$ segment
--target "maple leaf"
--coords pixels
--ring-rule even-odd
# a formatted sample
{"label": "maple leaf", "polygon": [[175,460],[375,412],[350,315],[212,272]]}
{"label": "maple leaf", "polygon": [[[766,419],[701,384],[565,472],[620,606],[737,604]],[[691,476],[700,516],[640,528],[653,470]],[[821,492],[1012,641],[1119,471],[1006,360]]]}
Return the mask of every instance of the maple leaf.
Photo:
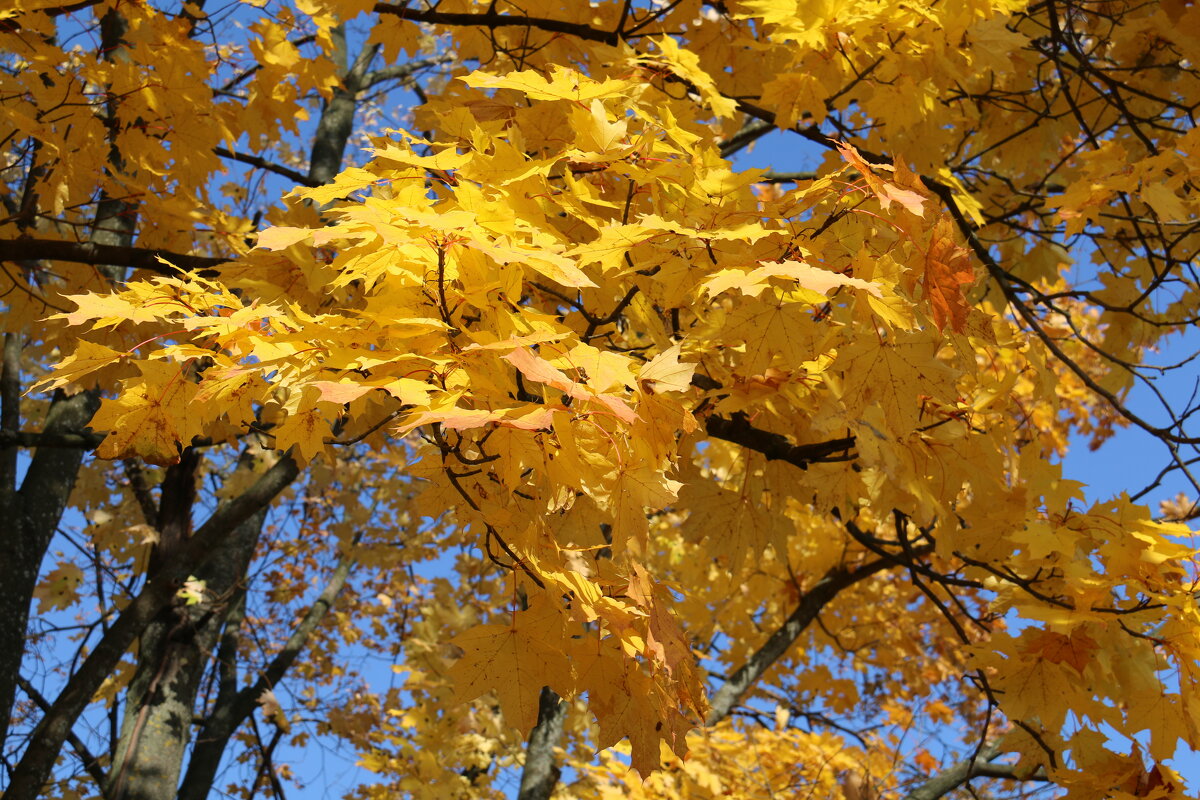
{"label": "maple leaf", "polygon": [[152,464],[167,465],[178,461],[180,448],[200,432],[193,421],[194,413],[191,406],[197,391],[196,385],[187,378],[181,365],[164,361],[142,361],[137,364],[141,376],[124,381],[124,390],[119,400],[105,399],[89,424],[95,430],[109,433],[96,451],[98,457],[108,459],[139,457]]}
{"label": "maple leaf", "polygon": [[948,323],[955,332],[963,333],[971,307],[963,293],[963,287],[975,282],[975,274],[966,250],[957,244],[954,237],[952,224],[948,218],[943,217],[934,225],[925,259],[924,284],[926,298],[932,308],[934,321],[939,329],[944,329]]}
{"label": "maple leaf", "polygon": [[158,321],[163,316],[166,306],[173,306],[173,310],[189,313],[195,310],[176,301],[172,303],[169,293],[183,285],[181,281],[165,278],[157,278],[152,282],[140,282],[119,293],[112,293],[72,296],[68,298],[77,304],[77,311],[52,315],[50,319],[61,319],[71,326],[81,326],[89,321],[93,329],[114,328],[125,323],[142,323]]}
{"label": "maple leaf", "polygon": [[452,642],[464,652],[450,669],[458,701],[470,700],[495,689],[507,721],[526,736],[537,721],[540,694],[543,686],[550,686],[563,694],[570,694],[573,686],[570,664],[564,652],[555,644],[555,634],[561,636],[563,622],[560,613],[549,600],[538,596],[527,610],[514,612],[509,625],[490,624],[478,626],[455,637]]}
{"label": "maple leaf", "polygon": [[648,528],[645,509],[663,509],[672,503],[680,486],[679,482],[670,479],[652,465],[642,462],[617,465],[607,477],[606,491],[600,493],[603,503],[612,514],[614,543],[619,547],[627,547],[635,554],[644,550]]}
{"label": "maple leaf", "polygon": [[255,418],[254,402],[260,399],[264,384],[257,371],[248,368],[215,366],[204,371],[202,379],[197,388],[193,401],[200,405],[212,403],[224,410],[227,417],[238,424],[247,424]]}
{"label": "maple leaf", "polygon": [[75,351],[56,365],[53,373],[34,385],[33,388],[47,391],[51,391],[74,384],[78,385],[82,378],[117,363],[127,355],[104,346],[83,340],[77,343]]}
{"label": "maple leaf", "polygon": [[627,136],[628,123],[622,119],[611,123],[606,110],[600,99],[593,99],[588,109],[572,108],[572,120],[577,136],[576,142],[580,147],[598,153],[606,153]]}
{"label": "maple leaf", "polygon": [[841,394],[849,414],[859,415],[872,407],[880,409],[888,428],[897,435],[907,434],[920,423],[922,410],[921,394],[935,397],[953,397],[955,389],[952,372],[934,357],[939,343],[922,332],[896,334],[891,341],[882,341],[876,337],[861,337],[838,354],[838,363],[842,364],[840,385],[829,373],[825,376]]}
{"label": "maple leaf", "polygon": [[83,573],[78,565],[67,562],[61,563],[40,582],[34,592],[34,596],[39,602],[39,610],[61,610],[74,604],[79,599],[79,588],[83,580]]}
{"label": "maple leaf", "polygon": [[642,367],[638,374],[638,383],[646,392],[659,393],[668,391],[679,392],[687,391],[690,387],[690,383],[695,370],[695,363],[684,363],[679,360],[682,348],[681,344],[677,343],[656,356]]}
{"label": "maple leaf", "polygon": [[577,400],[584,402],[600,403],[621,421],[628,423],[633,422],[637,417],[636,412],[622,399],[612,394],[591,392],[585,385],[574,380],[526,348],[517,347],[503,357],[508,361],[530,380],[550,386]]}
{"label": "maple leaf", "polygon": [[469,239],[461,242],[466,246],[484,253],[501,264],[522,263],[555,282],[568,287],[592,287],[597,286],[578,266],[572,259],[545,248],[537,249],[522,249],[500,240],[485,240]]}
{"label": "maple leaf", "polygon": [[655,41],[661,53],[661,57],[671,71],[682,78],[697,90],[712,113],[719,117],[732,117],[737,109],[737,102],[721,93],[718,89],[712,77],[702,68],[699,56],[689,50],[681,48],[671,36],[665,36]]}
{"label": "maple leaf", "polygon": [[326,440],[330,435],[330,425],[316,406],[303,407],[297,404],[287,414],[272,430],[277,448],[285,452],[291,451],[300,463],[308,463],[319,454],[326,453]]}
{"label": "maple leaf", "polygon": [[277,226],[264,230],[258,234],[257,247],[269,250],[283,250],[310,237],[314,232],[308,229],[284,226]]}
{"label": "maple leaf", "polygon": [[822,343],[827,335],[827,330],[814,324],[811,303],[786,302],[785,297],[768,295],[760,302],[748,302],[738,307],[728,318],[723,333],[731,342],[744,342],[745,354],[738,371],[744,375],[762,374],[777,361],[794,368],[814,360],[820,353]]}
{"label": "maple leaf", "polygon": [[1056,729],[1064,722],[1070,701],[1078,694],[1076,687],[1077,678],[1067,668],[1042,657],[1024,660],[1005,671],[995,683],[997,689],[1003,693],[1002,707],[1011,718],[1023,720],[1038,720],[1049,728]]}
{"label": "maple leaf", "polygon": [[920,193],[909,188],[905,188],[879,178],[875,173],[875,169],[887,169],[895,171],[898,176],[907,176],[910,182],[914,180],[910,173],[901,164],[894,167],[889,165],[869,165],[854,147],[846,145],[838,145],[838,149],[847,162],[854,166],[876,196],[881,206],[885,211],[889,209],[892,202],[896,202],[915,216],[923,216],[925,197]]}
{"label": "maple leaf", "polygon": [[750,490],[732,491],[707,481],[686,483],[682,500],[691,511],[683,529],[690,535],[707,542],[708,552],[728,570],[731,580],[741,576],[746,565],[757,563],[759,555],[772,546],[782,552],[783,539],[779,533],[780,528],[765,506],[760,492]]}
{"label": "maple leaf", "polygon": [[423,169],[445,171],[456,169],[470,162],[473,157],[473,153],[458,153],[453,147],[443,149],[433,155],[423,156],[414,152],[409,148],[390,145],[382,148],[377,148],[372,151],[377,158]]}
{"label": "maple leaf", "polygon": [[1066,663],[1082,675],[1086,667],[1093,657],[1098,646],[1096,642],[1088,636],[1086,632],[1078,629],[1072,631],[1069,636],[1049,631],[1039,632],[1028,645],[1029,652],[1037,652],[1052,663]]}
{"label": "maple leaf", "polygon": [[660,767],[660,743],[665,742],[680,755],[686,752],[685,735],[692,726],[671,704],[665,702],[661,692],[651,678],[622,656],[611,636],[576,656],[580,687],[588,692],[590,705],[600,725],[596,746],[603,748],[612,746],[625,737],[629,738],[632,753],[632,765],[645,777]]}
{"label": "maple leaf", "polygon": [[572,69],[557,65],[553,69],[549,79],[534,70],[512,72],[503,76],[497,76],[479,70],[461,78],[467,85],[477,88],[500,88],[517,90],[534,100],[568,100],[583,103],[596,99],[623,96],[634,84],[627,80],[608,79],[597,81]]}
{"label": "maple leaf", "polygon": [[773,278],[790,278],[803,293],[798,293],[799,299],[814,303],[822,302],[830,291],[839,287],[847,287],[864,290],[872,297],[882,297],[882,290],[875,284],[796,261],[769,263],[747,272],[739,270],[723,270],[703,284],[703,290],[711,297],[735,287],[743,294],[757,297]]}
{"label": "maple leaf", "polygon": [[311,385],[318,390],[320,399],[323,401],[341,404],[353,402],[372,390],[372,386],[346,381],[314,381]]}

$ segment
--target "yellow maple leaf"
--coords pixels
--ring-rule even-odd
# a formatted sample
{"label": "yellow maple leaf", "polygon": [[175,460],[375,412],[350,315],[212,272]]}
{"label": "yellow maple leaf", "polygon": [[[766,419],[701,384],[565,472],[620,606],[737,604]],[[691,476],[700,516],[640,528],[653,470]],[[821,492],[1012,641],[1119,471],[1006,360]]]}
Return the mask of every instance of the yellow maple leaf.
{"label": "yellow maple leaf", "polygon": [[459,79],[475,88],[494,89],[511,89],[522,92],[532,100],[567,100],[585,104],[595,99],[622,97],[637,84],[630,81],[608,78],[598,81],[570,68],[554,65],[549,78],[535,70],[518,71],[499,76],[482,71],[476,71]]}
{"label": "yellow maple leaf", "polygon": [[137,364],[141,377],[126,380],[119,399],[105,398],[90,423],[92,429],[109,432],[95,453],[99,458],[109,459],[140,457],[152,464],[167,465],[178,461],[181,446],[187,445],[199,432],[191,405],[197,392],[196,385],[186,377],[182,365],[164,361],[144,361]]}
{"label": "yellow maple leaf", "polygon": [[674,392],[688,391],[696,367],[695,363],[685,363],[680,361],[682,346],[679,342],[661,352],[642,367],[638,374],[637,380],[642,389],[650,393]]}
{"label": "yellow maple leaf", "polygon": [[585,384],[571,378],[525,347],[518,347],[503,357],[508,361],[530,380],[550,386],[571,397],[582,402],[599,403],[620,420],[628,424],[638,418],[633,409],[621,398],[613,394],[592,392]]}
{"label": "yellow maple leaf", "polygon": [[115,364],[129,354],[120,353],[102,345],[92,343],[81,339],[72,354],[57,364],[52,373],[31,387],[35,390],[51,391],[74,384],[79,385],[81,379]]}
{"label": "yellow maple leaf", "polygon": [[263,230],[258,234],[257,247],[275,251],[285,249],[310,237],[313,233],[311,229],[283,226],[277,226]]}
{"label": "yellow maple leaf", "polygon": [[526,736],[537,721],[539,698],[542,688],[548,685],[564,696],[574,693],[570,665],[565,654],[555,641],[562,636],[563,622],[559,610],[546,598],[537,595],[527,610],[513,612],[510,625],[491,624],[477,626],[455,637],[451,642],[463,650],[463,654],[449,670],[454,683],[456,700],[460,702],[473,699],[489,691],[495,691],[507,722]]}
{"label": "yellow maple leaf", "polygon": [[78,565],[68,562],[62,562],[43,579],[34,590],[33,596],[39,600],[39,614],[49,610],[57,610],[67,608],[78,600],[78,591],[83,579],[82,569]]}

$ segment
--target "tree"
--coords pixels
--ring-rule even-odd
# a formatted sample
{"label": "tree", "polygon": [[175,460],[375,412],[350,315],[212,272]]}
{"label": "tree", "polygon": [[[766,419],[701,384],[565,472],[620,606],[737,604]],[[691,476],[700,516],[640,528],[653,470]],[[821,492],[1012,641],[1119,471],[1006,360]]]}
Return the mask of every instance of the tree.
{"label": "tree", "polygon": [[[1195,404],[1160,387],[1192,362],[1187,333],[1198,317],[1195,112],[1200,101],[1200,10],[1190,3],[861,3],[837,7],[791,1],[377,4],[339,0],[232,5],[22,1],[3,13],[5,334],[0,493],[5,512],[0,703],[8,709],[6,796],[202,797],[219,790],[284,797],[289,771],[278,749],[339,740],[375,775],[355,796],[765,796],[795,791],[849,799],[1054,790],[1065,796],[1182,797],[1189,790],[1169,759],[1200,744],[1200,620],[1186,496],[1154,515],[1136,502],[1177,474],[1196,485]],[[1091,504],[1056,464],[1073,436],[1101,445],[1119,425],[1140,430],[1165,458],[1119,497]],[[768,134],[795,143],[796,172],[764,172],[729,161]],[[367,679],[366,654],[381,653],[405,677],[387,686]],[[391,118],[409,92],[419,101],[404,121]]]}

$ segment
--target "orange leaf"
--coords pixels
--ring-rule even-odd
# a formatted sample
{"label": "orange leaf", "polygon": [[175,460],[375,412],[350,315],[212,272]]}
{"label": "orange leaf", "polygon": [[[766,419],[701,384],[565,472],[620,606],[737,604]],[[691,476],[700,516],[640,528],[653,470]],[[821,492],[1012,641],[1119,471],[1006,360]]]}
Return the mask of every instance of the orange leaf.
{"label": "orange leaf", "polygon": [[927,775],[932,774],[940,766],[940,762],[925,749],[921,749],[917,753],[914,758],[915,763],[922,772]]}
{"label": "orange leaf", "polygon": [[894,201],[916,216],[923,216],[923,205],[925,197],[920,193],[884,180],[874,173],[876,169],[895,170],[901,178],[911,179],[912,173],[905,168],[894,168],[888,165],[869,165],[852,145],[838,145],[838,149],[845,160],[858,170],[878,200],[882,209],[887,210]]}
{"label": "orange leaf", "polygon": [[932,307],[934,323],[940,330],[944,330],[948,321],[955,332],[962,333],[965,329],[970,307],[963,293],[962,287],[975,282],[975,275],[966,249],[956,243],[952,233],[952,224],[948,218],[942,217],[934,227],[925,260],[924,283],[926,297]]}
{"label": "orange leaf", "polygon": [[1069,636],[1048,631],[1043,632],[1034,637],[1029,646],[1030,652],[1036,652],[1049,661],[1060,664],[1066,663],[1081,674],[1091,659],[1093,653],[1098,649],[1098,645],[1086,632],[1076,629]]}

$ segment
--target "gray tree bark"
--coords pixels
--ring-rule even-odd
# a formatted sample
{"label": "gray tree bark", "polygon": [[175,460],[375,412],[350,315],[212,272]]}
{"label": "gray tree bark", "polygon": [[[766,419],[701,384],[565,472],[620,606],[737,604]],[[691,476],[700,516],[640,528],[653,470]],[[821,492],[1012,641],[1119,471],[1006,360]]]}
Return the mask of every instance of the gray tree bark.
{"label": "gray tree bark", "polygon": [[265,507],[239,526],[223,548],[197,577],[206,582],[203,602],[190,606],[176,604],[166,609],[141,637],[138,668],[127,692],[124,721],[106,791],[109,800],[154,800],[175,796],[188,746],[192,738],[192,723],[198,692],[223,628],[244,596],[246,572],[258,541],[267,512]]}
{"label": "gray tree bark", "polygon": [[[227,543],[194,575],[205,582],[204,600],[191,606],[176,601],[163,610],[141,635],[137,668],[126,695],[124,718],[105,792],[108,800],[145,800],[174,797],[191,733],[196,698],[222,627],[245,590],[245,577],[268,510],[264,506],[236,528]],[[156,516],[160,540],[148,569],[152,576],[174,557],[183,541],[189,536],[199,456],[189,447],[180,462],[169,469],[162,483],[161,501]]]}
{"label": "gray tree bark", "polygon": [[[31,601],[45,553],[56,530],[74,484],[83,455],[80,449],[37,449],[19,489],[14,489],[16,445],[3,448],[2,458],[10,467],[3,470],[6,483],[0,493],[0,551],[5,555],[0,561],[0,741],[6,739],[25,644]],[[95,393],[84,392],[71,397],[56,395],[43,428],[48,433],[69,433],[83,431],[99,404]],[[19,389],[15,392],[4,391],[5,421],[9,419],[9,409],[18,403]],[[15,359],[5,358],[5,381],[6,387],[15,368]],[[5,354],[13,349],[17,336],[10,334]]]}
{"label": "gray tree bark", "polygon": [[335,46],[334,57],[342,77],[341,85],[334,88],[330,99],[325,101],[314,137],[311,151],[308,178],[315,185],[330,183],[341,169],[346,146],[353,129],[359,93],[364,87],[364,79],[378,47],[369,47],[360,52],[353,64],[349,64],[346,37],[344,26],[337,26],[331,32]]}
{"label": "gray tree bark", "polygon": [[195,534],[183,542],[178,551],[148,582],[139,594],[126,607],[68,682],[32,734],[23,756],[11,774],[11,781],[3,800],[36,800],[49,777],[58,754],[70,733],[71,727],[135,640],[172,602],[179,588],[188,577],[205,568],[206,562],[223,548],[236,529],[271,503],[298,475],[300,469],[289,455],[285,455],[240,496],[221,505]]}
{"label": "gray tree bark", "polygon": [[562,739],[568,706],[550,687],[543,687],[539,701],[539,713],[538,720],[529,737],[526,753],[526,758],[517,795],[518,800],[548,800],[561,775],[561,769],[554,756],[554,750]]}

